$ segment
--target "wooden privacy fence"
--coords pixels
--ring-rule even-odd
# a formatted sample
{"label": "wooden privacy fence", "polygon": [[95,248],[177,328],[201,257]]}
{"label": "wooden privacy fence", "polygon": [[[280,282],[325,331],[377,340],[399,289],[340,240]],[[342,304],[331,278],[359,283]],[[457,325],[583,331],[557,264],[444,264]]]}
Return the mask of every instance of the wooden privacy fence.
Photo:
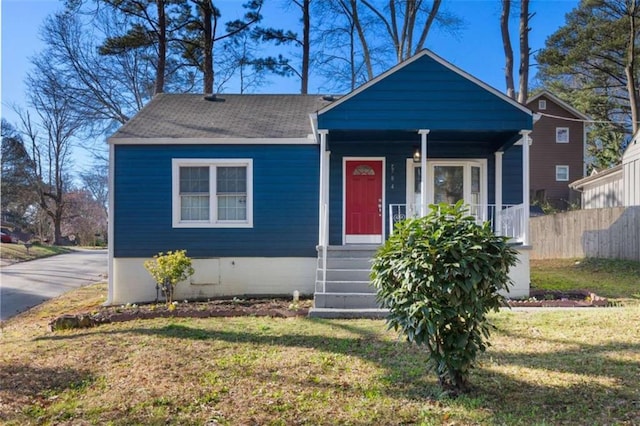
{"label": "wooden privacy fence", "polygon": [[640,206],[579,210],[538,217],[530,218],[530,236],[532,248],[531,259],[578,258],[589,257],[636,260],[640,262]]}

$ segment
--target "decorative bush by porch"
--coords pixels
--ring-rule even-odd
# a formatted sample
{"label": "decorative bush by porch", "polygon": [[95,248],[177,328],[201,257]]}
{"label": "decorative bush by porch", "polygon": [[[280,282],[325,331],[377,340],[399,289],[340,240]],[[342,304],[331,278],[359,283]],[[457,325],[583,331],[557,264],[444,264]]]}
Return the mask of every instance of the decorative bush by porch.
{"label": "decorative bush by porch", "polygon": [[169,251],[165,254],[161,252],[154,256],[153,260],[149,260],[144,262],[145,267],[156,283],[156,288],[162,290],[166,300],[167,304],[172,304],[174,289],[177,283],[185,280],[193,274],[192,260],[186,254],[186,250],[177,250],[175,251]]}
{"label": "decorative bush by porch", "polygon": [[469,374],[477,355],[489,345],[490,326],[486,318],[487,313],[505,305],[505,299],[497,291],[506,290],[512,284],[508,276],[509,268],[517,263],[517,252],[507,244],[506,238],[494,235],[488,222],[478,226],[474,217],[470,216],[461,202],[453,206],[443,204],[430,206],[431,212],[423,218],[406,220],[397,224],[393,233],[375,257],[372,269],[372,279],[382,306],[391,309],[387,320],[389,327],[402,332],[410,342],[426,346],[442,387],[454,395],[467,389]]}

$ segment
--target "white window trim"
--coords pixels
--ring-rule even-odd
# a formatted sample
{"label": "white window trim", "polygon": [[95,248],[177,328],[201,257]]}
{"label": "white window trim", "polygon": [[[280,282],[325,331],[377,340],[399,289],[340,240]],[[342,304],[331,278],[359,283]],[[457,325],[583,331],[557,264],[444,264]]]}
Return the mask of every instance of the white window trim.
{"label": "white window trim", "polygon": [[[569,143],[570,137],[569,128],[567,127],[556,127],[556,143]],[[566,134],[567,136],[566,141],[560,141],[558,135],[559,137],[559,132],[562,130],[566,130]]]}
{"label": "white window trim", "polygon": [[539,100],[538,103],[538,109],[541,110],[546,110],[546,100]]}
{"label": "white window trim", "polygon": [[[486,214],[486,208],[488,204],[488,164],[486,159],[427,159],[427,174],[422,177],[426,177],[427,203],[434,204],[434,167],[439,166],[460,166],[464,167],[464,198],[466,204],[471,200],[471,190],[470,186],[471,180],[471,166],[480,167],[480,205],[482,214]],[[415,205],[413,187],[415,168],[421,166],[411,159],[407,159],[406,202],[408,210],[415,212],[419,207]]]}
{"label": "white window trim", "polygon": [[[253,159],[210,159],[174,158],[172,162],[172,228],[253,228]],[[238,221],[217,221],[216,175],[214,169],[219,166],[228,167],[247,167],[247,183],[246,220]],[[210,212],[208,221],[181,221],[180,216],[181,209],[180,202],[180,167],[209,167],[210,175],[210,181],[209,206]]]}
{"label": "white window trim", "polygon": [[[569,166],[567,165],[556,165],[556,173],[555,177],[556,181],[569,181]],[[566,174],[567,178],[565,179],[559,179],[558,174],[559,170],[561,170],[562,169],[566,169]]]}

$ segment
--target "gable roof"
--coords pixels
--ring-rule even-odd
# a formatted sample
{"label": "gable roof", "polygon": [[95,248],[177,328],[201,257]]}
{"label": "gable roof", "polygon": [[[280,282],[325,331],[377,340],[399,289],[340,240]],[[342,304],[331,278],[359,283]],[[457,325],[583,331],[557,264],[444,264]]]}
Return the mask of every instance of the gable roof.
{"label": "gable roof", "polygon": [[524,113],[533,114],[530,110],[521,104],[463,70],[459,68],[427,49],[424,49],[413,56],[398,64],[376,77],[360,86],[350,93],[342,97],[338,100],[318,111],[318,114],[322,114],[337,106],[355,96],[361,92],[376,84],[390,75],[418,60],[424,56],[428,56],[435,61],[449,69],[497,96],[510,103],[517,108],[521,109]]}
{"label": "gable roof", "polygon": [[532,113],[529,109],[431,52],[425,49],[358,88],[342,98],[318,111],[318,127],[330,130],[410,130],[425,129],[440,131],[448,130],[465,131],[516,131],[532,129]]}
{"label": "gable roof", "polygon": [[527,101],[527,105],[531,104],[543,96],[546,97],[568,112],[576,117],[586,121],[591,121],[591,118],[585,114],[579,111],[547,90],[543,90],[531,98]]}
{"label": "gable roof", "polygon": [[218,139],[249,138],[306,138],[312,131],[309,114],[330,103],[320,95],[244,95],[217,95],[215,101],[207,100],[200,94],[164,94],[156,95],[146,106],[109,138],[111,143],[126,139],[185,139],[208,138]]}

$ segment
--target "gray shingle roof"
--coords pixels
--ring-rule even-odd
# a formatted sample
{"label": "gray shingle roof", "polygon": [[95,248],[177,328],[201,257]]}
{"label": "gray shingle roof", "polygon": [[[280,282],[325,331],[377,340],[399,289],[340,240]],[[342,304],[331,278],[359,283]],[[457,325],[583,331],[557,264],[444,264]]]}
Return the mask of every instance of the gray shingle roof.
{"label": "gray shingle roof", "polygon": [[201,94],[161,94],[156,96],[137,114],[114,134],[111,138],[303,138],[312,133],[309,115],[330,103],[320,95],[217,95],[217,101],[205,100]]}

